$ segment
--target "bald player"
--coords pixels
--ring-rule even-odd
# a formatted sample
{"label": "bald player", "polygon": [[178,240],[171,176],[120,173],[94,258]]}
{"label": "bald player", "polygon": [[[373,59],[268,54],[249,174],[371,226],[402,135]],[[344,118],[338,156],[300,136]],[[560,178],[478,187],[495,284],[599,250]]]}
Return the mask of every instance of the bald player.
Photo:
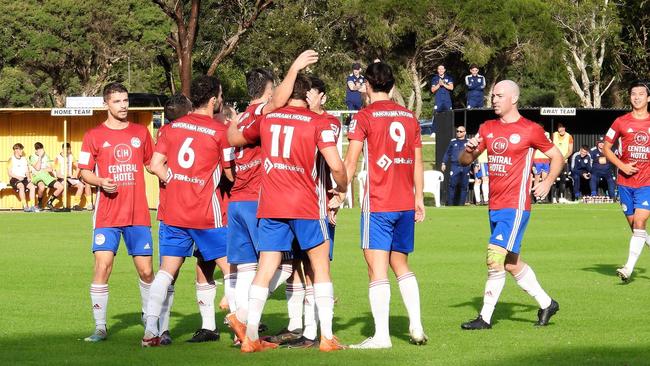
{"label": "bald player", "polygon": [[487,150],[490,192],[489,215],[491,234],[488,244],[486,261],[488,269],[488,277],[485,288],[483,308],[477,318],[461,325],[462,329],[469,330],[490,329],[492,314],[505,283],[507,271],[513,276],[520,287],[537,301],[540,307],[536,325],[543,326],[547,325],[550,319],[559,309],[559,305],[542,289],[533,271],[520,257],[521,244],[531,211],[531,170],[533,154],[536,149],[541,151],[551,159],[549,174],[532,191],[537,199],[544,199],[561,170],[563,165],[563,157],[561,153],[545,135],[542,127],[520,115],[517,106],[519,95],[519,86],[514,82],[507,79],[496,84],[492,94],[492,104],[499,119],[489,120],[482,124],[476,136],[469,140],[459,160],[462,165],[470,165],[483,151]]}

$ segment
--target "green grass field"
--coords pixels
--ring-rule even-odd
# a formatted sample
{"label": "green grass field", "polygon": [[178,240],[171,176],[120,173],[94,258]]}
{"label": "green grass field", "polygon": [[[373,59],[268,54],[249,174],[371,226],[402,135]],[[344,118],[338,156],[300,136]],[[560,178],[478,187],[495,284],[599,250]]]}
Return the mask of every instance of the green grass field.
{"label": "green grass field", "polygon": [[[462,332],[459,323],[476,316],[481,303],[486,272],[484,262],[488,228],[486,208],[476,207],[428,209],[426,221],[416,228],[416,251],[410,260],[420,285],[423,321],[431,342],[419,348],[408,343],[408,322],[396,283],[392,277],[391,322],[393,349],[384,351],[345,351],[334,354],[322,354],[315,350],[277,350],[260,354],[242,355],[230,345],[230,333],[222,326],[222,341],[208,344],[188,344],[184,342],[200,324],[195,298],[192,259],[185,267],[177,284],[171,327],[175,343],[169,348],[141,349],[140,298],[134,268],[123,246],[118,255],[111,280],[108,313],[109,340],[98,344],[87,344],[80,340],[91,333],[93,326],[88,290],[94,264],[90,250],[91,217],[89,213],[0,214],[0,364],[120,364],[183,365],[187,364],[350,365],[559,365],[638,365],[650,363],[647,353],[650,336],[647,320],[650,298],[649,257],[642,255],[632,282],[622,286],[614,273],[616,266],[625,261],[630,233],[617,205],[570,206],[546,205],[534,208],[523,246],[523,257],[534,269],[543,287],[560,303],[561,309],[547,328],[535,329],[537,304],[509,278],[494,315],[494,328],[488,331]],[[373,328],[367,296],[366,268],[358,244],[358,210],[351,209],[340,214],[332,273],[338,302],[335,309],[335,332],[344,343],[356,343],[371,335]],[[282,288],[267,304],[263,320],[275,331],[287,322],[284,292]],[[217,322],[223,320],[223,313],[218,313]]]}

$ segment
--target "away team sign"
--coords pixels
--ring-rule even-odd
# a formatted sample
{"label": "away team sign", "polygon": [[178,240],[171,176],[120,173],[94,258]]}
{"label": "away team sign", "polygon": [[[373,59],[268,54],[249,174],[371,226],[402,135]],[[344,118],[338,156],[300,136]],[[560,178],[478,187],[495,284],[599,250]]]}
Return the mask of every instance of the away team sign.
{"label": "away team sign", "polygon": [[51,111],[51,116],[65,117],[66,116],[93,116],[93,110],[86,108],[52,108]]}
{"label": "away team sign", "polygon": [[546,107],[548,108],[541,108],[540,114],[543,115],[549,115],[568,116],[575,116],[576,114],[576,108],[550,108]]}

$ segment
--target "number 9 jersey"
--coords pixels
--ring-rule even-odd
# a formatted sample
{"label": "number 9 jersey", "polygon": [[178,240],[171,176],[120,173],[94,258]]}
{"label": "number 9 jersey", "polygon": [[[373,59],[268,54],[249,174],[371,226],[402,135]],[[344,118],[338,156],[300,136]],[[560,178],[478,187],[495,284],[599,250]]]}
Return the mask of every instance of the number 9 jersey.
{"label": "number 9 jersey", "polygon": [[422,147],[419,123],[411,111],[391,101],[379,101],[371,104],[357,113],[350,123],[348,133],[348,139],[364,142],[364,164],[368,170],[362,208],[363,212],[389,212],[415,210],[414,181],[415,149]]}
{"label": "number 9 jersey", "polygon": [[213,120],[211,117],[199,114],[189,114],[174,121],[159,137],[155,151],[167,157],[168,174],[165,189],[165,207],[164,224],[183,228],[202,229],[217,228],[225,226],[226,209],[221,196],[217,191],[223,168],[229,167],[232,159],[232,149],[226,139],[226,126]]}

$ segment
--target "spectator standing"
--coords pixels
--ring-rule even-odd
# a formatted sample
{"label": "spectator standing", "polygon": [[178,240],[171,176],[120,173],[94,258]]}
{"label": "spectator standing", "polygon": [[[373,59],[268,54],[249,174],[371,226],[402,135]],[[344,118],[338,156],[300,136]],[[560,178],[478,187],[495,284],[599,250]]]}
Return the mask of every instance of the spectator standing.
{"label": "spectator standing", "polygon": [[601,178],[605,180],[607,184],[607,189],[609,198],[614,199],[615,197],[615,191],[614,189],[615,185],[612,170],[612,165],[606,158],[603,151],[604,145],[604,137],[600,136],[597,142],[596,146],[591,149],[590,154],[592,160],[592,164],[590,185],[591,195],[596,197],[598,194],[598,186]]}
{"label": "spectator standing", "polygon": [[485,78],[484,76],[478,74],[479,70],[477,65],[474,64],[470,66],[470,74],[465,77],[465,83],[468,89],[467,94],[467,109],[480,108],[484,108],[484,89],[486,85]]}
{"label": "spectator standing", "polygon": [[432,77],[431,84],[431,91],[434,95],[435,99],[434,112],[438,113],[441,112],[451,110],[452,106],[451,94],[454,87],[454,80],[450,75],[446,74],[446,70],[444,65],[439,65],[437,68],[437,74]]}
{"label": "spectator standing", "polygon": [[466,201],[466,197],[468,188],[470,167],[461,165],[458,159],[460,154],[465,148],[467,141],[466,134],[466,130],[464,126],[458,126],[456,129],[456,138],[451,140],[443,159],[441,170],[445,172],[449,162],[451,166],[449,173],[449,181],[447,197],[447,206],[458,205],[464,205]]}
{"label": "spectator standing", "polygon": [[592,162],[589,152],[589,147],[586,145],[582,145],[579,151],[574,154],[571,159],[571,174],[573,181],[573,191],[575,200],[579,200],[582,196],[581,189],[581,184],[584,179],[588,183],[590,183]]}
{"label": "spectator standing", "polygon": [[362,108],[362,97],[361,93],[365,90],[365,77],[361,73],[361,67],[360,63],[354,63],[352,66],[352,73],[347,76],[346,82],[347,86],[346,91],[346,103],[348,110],[358,110]]}
{"label": "spectator standing", "polygon": [[[20,142],[13,145],[13,153],[8,161],[8,174],[10,178],[10,185],[18,194],[24,212],[35,212],[36,208],[33,206],[29,206],[30,202],[34,202],[35,196],[35,187],[31,182],[32,179],[29,168],[29,164],[23,153],[24,147]],[[25,191],[29,190],[29,201],[27,201]]]}
{"label": "spectator standing", "polygon": [[573,152],[573,137],[567,132],[564,124],[560,122],[557,125],[557,131],[553,133],[553,144],[559,149],[563,156],[565,162],[563,170],[559,176],[559,189],[557,194],[557,198],[553,196],[553,202],[567,203],[565,196],[566,192],[566,180],[569,170],[567,163]]}

